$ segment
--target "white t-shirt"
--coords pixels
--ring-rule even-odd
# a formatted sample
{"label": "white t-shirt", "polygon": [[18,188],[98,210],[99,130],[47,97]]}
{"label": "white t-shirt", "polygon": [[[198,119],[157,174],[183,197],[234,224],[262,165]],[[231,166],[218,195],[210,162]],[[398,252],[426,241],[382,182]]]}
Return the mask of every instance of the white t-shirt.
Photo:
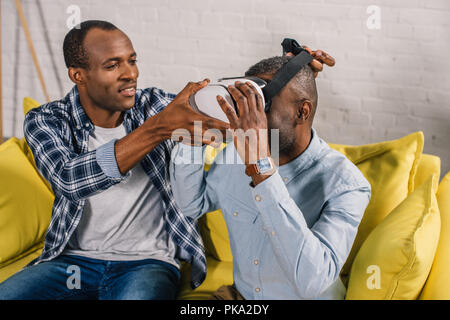
{"label": "white t-shirt", "polygon": [[[81,219],[63,254],[77,255],[104,260],[126,261],[148,259],[155,259],[164,261],[179,267],[179,262],[175,258],[176,246],[166,231],[166,222],[164,218],[164,204],[158,191],[144,171],[139,162],[131,171],[131,175],[121,182],[103,191],[88,198],[85,205]],[[104,128],[95,126],[95,130],[89,138],[89,150],[93,150],[113,139],[122,139],[126,134],[125,126],[121,125],[115,128]]]}

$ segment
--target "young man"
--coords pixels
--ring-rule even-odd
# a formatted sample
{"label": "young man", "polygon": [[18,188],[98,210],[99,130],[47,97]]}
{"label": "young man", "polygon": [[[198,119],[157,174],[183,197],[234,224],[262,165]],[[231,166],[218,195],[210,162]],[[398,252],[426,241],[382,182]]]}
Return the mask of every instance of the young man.
{"label": "young man", "polygon": [[[339,278],[339,273],[351,249],[358,227],[370,198],[370,185],[358,169],[343,155],[329,148],[312,127],[313,120],[317,104],[317,94],[313,70],[305,65],[272,100],[270,111],[266,115],[261,97],[250,83],[238,82],[227,89],[237,103],[238,116],[222,96],[217,98],[234,131],[234,139],[218,154],[216,160],[205,173],[202,164],[191,163],[191,157],[199,159],[206,148],[180,143],[173,149],[170,171],[174,198],[184,214],[195,219],[208,212],[221,208],[228,227],[233,260],[234,286],[220,288],[213,296],[218,299],[344,299],[345,289]],[[259,62],[247,71],[246,76],[254,76],[270,81],[289,59],[288,57],[274,57]],[[267,129],[279,129],[279,167],[273,166]],[[251,145],[251,139],[241,138],[249,130],[254,130],[257,139]],[[261,163],[270,164],[265,167],[257,167]],[[257,146],[267,150],[264,155]]]}
{"label": "young man", "polygon": [[[180,259],[192,264],[191,286],[196,287],[204,280],[206,270],[204,248],[194,220],[181,214],[173,199],[169,178],[169,157],[174,144],[170,139],[173,131],[180,128],[194,132],[194,121],[201,121],[203,129],[216,128],[224,131],[229,125],[194,112],[188,102],[189,97],[209,82],[190,83],[176,96],[155,88],[137,90],[138,69],[136,62],[136,53],[129,38],[112,24],[102,21],[86,21],[66,35],[63,46],[68,75],[76,85],[64,99],[47,104],[29,112],[24,123],[25,136],[33,152],[38,169],[51,184],[55,195],[52,216],[42,255],[23,270],[0,284],[0,299],[172,299],[176,297],[180,275],[179,268]],[[320,71],[322,58],[318,56],[314,66]]]}
{"label": "young man", "polygon": [[[172,131],[178,128],[192,130],[194,120],[202,121],[205,128],[209,126],[225,129],[228,125],[196,113],[188,105],[188,97],[208,82],[190,83],[176,96],[155,88],[137,90],[138,71],[135,52],[129,38],[112,24],[102,21],[86,21],[66,35],[63,47],[69,77],[76,84],[64,99],[46,104],[28,113],[24,123],[24,135],[33,152],[38,169],[51,184],[55,197],[52,216],[41,256],[20,272],[0,284],[0,299],[172,299],[176,297],[180,275],[179,260],[189,261],[193,267],[191,285],[196,288],[203,280],[206,270],[203,244],[194,221],[181,215],[173,200],[169,182],[168,163],[173,143],[170,139]],[[80,285],[69,285],[68,279],[78,269]]]}

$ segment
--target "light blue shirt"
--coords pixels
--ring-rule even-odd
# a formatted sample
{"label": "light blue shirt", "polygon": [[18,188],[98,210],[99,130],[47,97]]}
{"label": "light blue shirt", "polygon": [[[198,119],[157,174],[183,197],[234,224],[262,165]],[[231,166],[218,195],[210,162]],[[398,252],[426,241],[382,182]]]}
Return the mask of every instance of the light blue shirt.
{"label": "light blue shirt", "polygon": [[185,215],[197,218],[210,211],[221,209],[228,228],[233,259],[233,275],[236,288],[247,299],[344,299],[345,289],[339,277],[339,273],[349,254],[364,212],[370,200],[371,187],[358,168],[343,155],[329,147],[312,128],[312,138],[306,150],[294,160],[279,167],[273,175],[255,187],[250,186],[251,178],[245,174],[245,167],[231,142],[216,158],[208,172],[204,171],[202,161],[191,162],[192,157],[203,160],[204,148],[190,146],[180,143],[173,149],[170,167],[171,182],[175,200]]}

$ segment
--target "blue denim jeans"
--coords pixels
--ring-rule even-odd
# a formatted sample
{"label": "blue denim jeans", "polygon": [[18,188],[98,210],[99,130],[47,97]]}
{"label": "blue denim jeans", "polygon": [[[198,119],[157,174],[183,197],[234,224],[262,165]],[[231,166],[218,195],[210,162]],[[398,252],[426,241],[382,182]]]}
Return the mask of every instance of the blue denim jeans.
{"label": "blue denim jeans", "polygon": [[0,300],[77,299],[128,300],[167,300],[176,298],[180,280],[180,271],[174,266],[159,260],[149,259],[134,261],[109,261],[93,259],[79,256],[61,255],[53,260],[25,268],[0,284]]}

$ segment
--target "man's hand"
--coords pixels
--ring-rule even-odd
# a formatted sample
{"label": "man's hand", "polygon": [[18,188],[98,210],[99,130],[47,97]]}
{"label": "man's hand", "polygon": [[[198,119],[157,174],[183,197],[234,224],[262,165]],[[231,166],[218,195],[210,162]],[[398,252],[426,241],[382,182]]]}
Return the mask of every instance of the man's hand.
{"label": "man's hand", "polygon": [[[317,77],[318,73],[322,71],[323,69],[323,64],[325,64],[331,67],[335,66],[335,59],[324,51],[322,50],[316,50],[314,51],[307,47],[308,46],[303,46],[304,49],[314,58],[312,62],[311,61],[310,66],[314,72],[314,77]],[[287,52],[286,56],[295,56],[291,52]]]}
{"label": "man's hand", "polygon": [[[222,139],[230,125],[221,121],[195,112],[189,104],[189,97],[196,92],[208,84],[209,80],[205,79],[204,81],[196,83],[189,83],[175,98],[165,109],[154,116],[150,117],[138,128],[123,138],[117,141],[115,145],[115,154],[118,167],[120,172],[124,174],[130,170],[150,152],[165,140],[177,137],[176,130],[183,134],[178,134],[178,138],[182,138],[185,143],[193,143],[201,145],[203,143],[212,143],[211,135],[205,137],[204,132],[209,129],[218,129],[217,134]],[[201,129],[194,130],[194,122],[201,122]]]}
{"label": "man's hand", "polygon": [[[248,165],[255,164],[257,160],[270,157],[270,150],[268,140],[268,129],[267,118],[264,109],[262,98],[253,85],[249,82],[244,83],[237,81],[234,86],[229,86],[228,90],[237,104],[239,117],[234,110],[222,96],[217,96],[217,100],[222,109],[230,122],[231,129],[233,136],[235,147],[244,164]],[[252,177],[253,181],[258,183],[263,181],[268,176],[261,179],[261,177]]]}
{"label": "man's hand", "polygon": [[[201,89],[208,85],[210,79],[206,79],[200,82],[189,82],[186,86],[175,98],[161,113],[160,123],[167,128],[166,134],[170,135],[166,138],[182,138],[182,142],[187,144],[194,145],[210,144],[215,141],[209,136],[205,136],[205,131],[209,129],[215,129],[217,133],[215,137],[219,136],[219,130],[221,134],[221,137],[225,137],[226,131],[229,127],[229,124],[211,117],[197,113],[189,104],[189,97],[191,96]],[[220,143],[222,141],[216,141],[216,143]],[[197,125],[200,124],[201,124],[201,128]]]}

